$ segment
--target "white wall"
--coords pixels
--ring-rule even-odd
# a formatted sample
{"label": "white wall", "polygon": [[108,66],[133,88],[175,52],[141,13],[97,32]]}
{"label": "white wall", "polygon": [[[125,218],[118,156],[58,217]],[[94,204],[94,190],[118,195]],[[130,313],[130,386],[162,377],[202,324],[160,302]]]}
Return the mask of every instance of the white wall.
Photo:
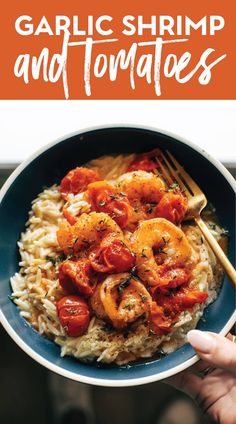
{"label": "white wall", "polygon": [[0,101],[0,163],[16,163],[23,160],[40,147],[68,133],[91,126],[118,123],[122,124],[126,123],[133,124],[148,125],[167,130],[182,136],[199,145],[215,157],[226,163],[236,163],[236,101],[129,101],[89,101]]}

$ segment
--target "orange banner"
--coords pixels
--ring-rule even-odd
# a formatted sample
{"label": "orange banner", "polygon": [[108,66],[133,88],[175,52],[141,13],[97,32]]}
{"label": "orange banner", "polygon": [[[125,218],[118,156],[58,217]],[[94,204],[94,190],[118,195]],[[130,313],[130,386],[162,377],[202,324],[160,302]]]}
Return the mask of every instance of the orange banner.
{"label": "orange banner", "polygon": [[11,0],[5,4],[0,20],[1,46],[1,62],[0,71],[1,99],[177,99],[235,99],[236,92],[235,75],[235,35],[234,31],[235,7],[235,0],[221,0],[192,2],[185,0],[146,1],[122,0],[118,2],[69,0],[49,1],[43,0],[39,2]]}

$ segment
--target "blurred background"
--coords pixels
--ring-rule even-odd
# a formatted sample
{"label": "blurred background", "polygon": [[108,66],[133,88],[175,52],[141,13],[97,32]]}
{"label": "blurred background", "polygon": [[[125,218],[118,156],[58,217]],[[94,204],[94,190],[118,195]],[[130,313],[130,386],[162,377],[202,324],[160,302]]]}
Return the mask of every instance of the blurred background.
{"label": "blurred background", "polygon": [[[95,125],[116,124],[132,124],[147,125],[170,131],[190,140],[221,161],[235,177],[236,169],[236,154],[235,145],[236,121],[235,116],[236,102],[223,101],[72,101],[5,101],[0,103],[0,127],[1,131],[0,150],[0,187],[17,165],[40,147],[68,133]],[[52,373],[36,363],[17,347],[0,325],[0,423],[14,424],[20,422],[38,424],[116,424],[139,424],[143,423],[158,424],[211,424],[211,420],[203,416],[193,401],[185,395],[163,383],[155,383],[134,388],[113,388],[93,387],[73,382]]]}

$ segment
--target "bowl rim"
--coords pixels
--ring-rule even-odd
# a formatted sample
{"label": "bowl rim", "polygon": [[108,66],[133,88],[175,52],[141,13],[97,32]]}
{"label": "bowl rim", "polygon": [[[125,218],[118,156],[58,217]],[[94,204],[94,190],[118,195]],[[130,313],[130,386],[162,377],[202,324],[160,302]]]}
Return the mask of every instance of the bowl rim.
{"label": "bowl rim", "polygon": [[[121,380],[89,377],[66,370],[46,359],[29,347],[13,329],[0,308],[0,322],[10,336],[21,349],[33,359],[40,364],[50,370],[60,375],[82,383],[93,384],[91,385],[110,387],[125,387],[141,385],[150,383],[165,379],[183,371],[194,364],[200,359],[196,354],[191,358],[180,364],[166,371],[148,376]],[[209,154],[203,149],[187,139],[174,133],[160,128],[147,125],[143,125],[120,123],[122,124],[114,123],[114,124],[86,127],[79,130],[64,135],[38,149],[18,166],[13,172],[4,184],[0,191],[0,205],[5,195],[12,184],[20,174],[33,160],[52,147],[74,136],[83,134],[87,132],[106,129],[137,129],[157,132],[171,137],[190,147],[204,157],[216,167],[227,181],[236,193],[236,183],[234,179],[227,169],[216,159]],[[236,310],[235,310],[224,327],[220,330],[219,334],[226,335],[236,322]]]}

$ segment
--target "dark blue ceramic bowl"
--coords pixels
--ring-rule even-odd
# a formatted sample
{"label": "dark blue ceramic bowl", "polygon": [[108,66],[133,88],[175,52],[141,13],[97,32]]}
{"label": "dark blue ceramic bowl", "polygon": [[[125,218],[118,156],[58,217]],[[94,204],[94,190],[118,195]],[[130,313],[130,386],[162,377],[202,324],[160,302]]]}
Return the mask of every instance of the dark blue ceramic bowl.
{"label": "dark blue ceramic bowl", "polygon": [[[105,367],[93,365],[85,365],[70,357],[60,358],[60,349],[55,343],[40,335],[20,316],[17,307],[7,298],[11,294],[9,279],[18,269],[19,256],[17,246],[17,241],[24,228],[31,202],[43,188],[57,182],[72,168],[104,154],[148,151],[156,147],[169,149],[183,165],[204,191],[208,199],[214,204],[221,224],[228,229],[230,234],[229,245],[229,259],[234,263],[235,229],[235,183],[233,179],[223,166],[197,147],[179,137],[152,129],[132,127],[108,127],[91,129],[65,137],[44,148],[24,163],[18,167],[3,187],[0,198],[0,319],[7,332],[24,351],[37,361],[51,370],[72,379],[91,384],[109,386],[131,386],[160,380],[183,370],[197,361],[197,357],[191,346],[187,344],[162,359],[143,362],[125,367]],[[229,280],[225,277],[222,289],[217,300],[205,310],[204,319],[200,321],[198,328],[224,334],[228,332],[236,320],[234,290]]]}

